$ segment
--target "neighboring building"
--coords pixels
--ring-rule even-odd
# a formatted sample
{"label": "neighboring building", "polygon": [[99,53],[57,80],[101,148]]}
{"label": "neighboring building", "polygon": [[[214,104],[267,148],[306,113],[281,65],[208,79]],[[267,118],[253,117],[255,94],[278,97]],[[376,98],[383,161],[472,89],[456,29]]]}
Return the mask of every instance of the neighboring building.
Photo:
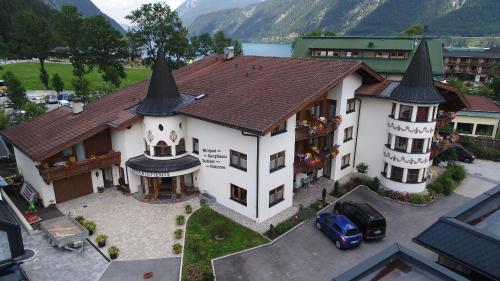
{"label": "neighboring building", "polygon": [[[370,162],[370,175],[379,175],[384,170],[383,163],[393,156],[384,156],[387,133],[397,131],[397,127],[388,127],[387,121],[410,127],[392,134],[406,136],[416,130],[418,136],[427,139],[419,146],[422,151],[415,159],[424,159],[417,163],[419,187],[425,185],[425,170],[430,163],[427,152],[434,129],[438,103],[441,110],[465,108],[458,93],[440,84],[434,89],[429,62],[408,69],[419,73],[409,74],[392,96],[381,98],[355,96],[362,89],[382,89],[388,82],[362,62],[306,59],[242,56],[226,59],[222,56],[211,56],[171,73],[165,60],[159,55],[150,81],[145,81],[82,107],[77,102],[72,109],[61,108],[6,130],[2,134],[13,146],[20,174],[38,191],[45,206],[61,202],[97,191],[99,186],[124,185],[141,198],[175,199],[178,193],[189,192],[196,188],[215,197],[219,203],[258,222],[265,220],[292,206],[293,189],[321,175],[334,180],[348,179],[359,162]],[[413,191],[416,185],[403,176],[398,185],[388,184],[389,188]],[[422,44],[421,51],[414,56],[415,60],[428,60],[426,44]],[[425,79],[421,93],[414,90],[421,86],[418,77]],[[393,104],[398,108],[394,113],[396,117],[389,117]],[[412,120],[424,116],[425,122]]]}
{"label": "neighboring building", "polygon": [[[363,37],[341,36],[304,36],[297,39],[293,52],[292,57],[315,58],[319,58],[354,61],[362,61],[368,64],[372,68],[387,79],[396,80],[401,80],[417,48],[421,39],[412,37]],[[426,38],[428,45],[432,68],[432,74],[438,80],[442,79],[444,72],[442,45],[442,41],[438,38]]]}
{"label": "neighboring building", "polygon": [[415,242],[437,253],[438,255],[438,263],[458,272],[471,280],[483,281],[500,280],[500,189],[500,185],[497,186],[475,198],[469,201],[462,206],[445,215],[414,239]]}
{"label": "neighboring building", "polygon": [[396,243],[381,252],[350,269],[332,280],[333,281],[356,281],[383,280],[387,281],[396,280],[400,281],[423,280],[446,281],[464,281],[468,280],[448,269],[439,265]]}
{"label": "neighboring building", "polygon": [[490,68],[495,64],[500,62],[500,46],[488,49],[474,49],[452,48],[445,48],[443,53],[445,68],[445,75],[449,76],[453,75],[465,80],[477,82],[484,82]]}
{"label": "neighboring building", "polygon": [[495,138],[499,134],[500,116],[500,105],[482,96],[473,96],[467,95],[465,97],[471,106],[466,110],[459,111],[453,123],[453,127],[459,134],[468,135],[476,137],[484,137]]}
{"label": "neighboring building", "polygon": [[13,263],[20,258],[25,255],[24,245],[23,243],[21,230],[20,226],[17,221],[13,212],[10,208],[8,204],[4,201],[0,199],[0,269],[3,269],[3,266],[9,266]]}

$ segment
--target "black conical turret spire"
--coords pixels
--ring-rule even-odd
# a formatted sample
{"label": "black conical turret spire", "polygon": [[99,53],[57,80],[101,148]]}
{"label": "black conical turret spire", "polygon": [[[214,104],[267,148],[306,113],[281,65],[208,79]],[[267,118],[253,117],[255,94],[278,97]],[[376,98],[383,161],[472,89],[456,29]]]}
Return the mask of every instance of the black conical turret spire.
{"label": "black conical turret spire", "polygon": [[159,50],[155,61],[147,95],[143,102],[138,107],[136,111],[139,115],[154,116],[168,116],[174,114],[174,110],[182,101],[176,84],[174,78],[163,53]]}
{"label": "black conical turret spire", "polygon": [[419,45],[399,85],[394,89],[390,95],[391,99],[398,101],[404,102],[426,104],[435,104],[445,102],[439,91],[434,86],[433,76],[431,63],[428,50],[427,42],[424,38]]}

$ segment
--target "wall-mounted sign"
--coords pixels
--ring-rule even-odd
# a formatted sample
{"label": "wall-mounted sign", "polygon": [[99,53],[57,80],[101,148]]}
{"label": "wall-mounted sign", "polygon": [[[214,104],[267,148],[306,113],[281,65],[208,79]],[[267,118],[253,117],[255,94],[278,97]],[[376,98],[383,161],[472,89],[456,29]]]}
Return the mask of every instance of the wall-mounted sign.
{"label": "wall-mounted sign", "polygon": [[170,133],[169,137],[172,142],[175,143],[175,142],[177,138],[177,132],[176,134],[175,130],[172,130]]}
{"label": "wall-mounted sign", "polygon": [[224,153],[219,149],[213,149],[205,148],[203,149],[202,150],[201,161],[204,166],[208,168],[219,169],[226,169],[225,159],[227,159],[228,155]]}
{"label": "wall-mounted sign", "polygon": [[26,182],[24,182],[21,188],[21,192],[20,192],[23,197],[28,203],[32,203],[36,202],[37,198],[38,198],[38,194],[34,188]]}

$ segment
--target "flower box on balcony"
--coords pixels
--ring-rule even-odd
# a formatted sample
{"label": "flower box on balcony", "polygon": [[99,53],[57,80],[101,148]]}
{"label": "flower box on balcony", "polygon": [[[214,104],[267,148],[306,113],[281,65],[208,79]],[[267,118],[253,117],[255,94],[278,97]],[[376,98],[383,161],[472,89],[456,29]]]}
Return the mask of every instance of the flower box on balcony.
{"label": "flower box on balcony", "polygon": [[305,161],[306,166],[309,168],[317,168],[321,167],[322,163],[321,159],[317,157],[314,158],[310,159],[309,159]]}

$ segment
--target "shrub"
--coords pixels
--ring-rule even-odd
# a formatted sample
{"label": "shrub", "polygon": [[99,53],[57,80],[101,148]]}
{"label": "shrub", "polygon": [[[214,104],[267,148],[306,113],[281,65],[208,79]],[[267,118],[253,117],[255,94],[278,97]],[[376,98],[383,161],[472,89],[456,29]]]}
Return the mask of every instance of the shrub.
{"label": "shrub", "polygon": [[325,202],[327,193],[326,187],[325,189],[323,186],[322,191],[322,201]]}
{"label": "shrub", "polygon": [[186,269],[185,280],[183,277],[183,280],[190,281],[213,281],[214,277],[211,270],[211,267],[207,265],[197,264],[191,264],[186,267]]}
{"label": "shrub", "polygon": [[274,239],[285,233],[291,229],[296,225],[298,224],[298,222],[294,220],[292,219],[294,218],[290,218],[280,223],[275,226],[271,224],[269,229],[265,234],[268,238],[273,239]]}
{"label": "shrub", "polygon": [[183,248],[182,244],[178,243],[176,243],[172,246],[172,250],[173,250],[175,254],[180,254],[182,252],[182,248]]}
{"label": "shrub", "polygon": [[494,147],[490,147],[476,146],[473,150],[477,157],[481,159],[491,160],[493,161],[500,162],[500,149]]}
{"label": "shrub", "polygon": [[457,185],[456,183],[449,174],[450,173],[444,173],[441,177],[436,180],[437,181],[442,184],[442,193],[447,196],[451,194],[451,193]]}
{"label": "shrub", "polygon": [[443,193],[443,187],[440,181],[439,182],[437,178],[436,180],[428,185],[427,184],[427,189],[430,191],[435,192],[433,193],[439,194]]}
{"label": "shrub", "polygon": [[89,231],[89,235],[92,235],[96,228],[96,223],[93,221],[88,220],[84,222],[84,227]]}
{"label": "shrub", "polygon": [[174,235],[175,239],[181,239],[183,235],[183,229],[177,229],[174,231]]}
{"label": "shrub", "polygon": [[359,163],[356,167],[357,171],[361,174],[366,174],[368,171],[368,165],[366,163],[363,162]]}
{"label": "shrub", "polygon": [[372,182],[372,179],[369,177],[365,175],[362,175],[356,179],[355,180],[357,184],[353,184],[356,185],[360,184],[358,185],[370,186]]}
{"label": "shrub", "polygon": [[448,166],[447,170],[452,178],[456,183],[459,183],[466,178],[466,172],[464,166],[459,164],[454,163],[449,166]]}
{"label": "shrub", "polygon": [[120,251],[118,247],[114,246],[112,246],[108,248],[108,252],[111,258],[112,259],[116,259]]}
{"label": "shrub", "polygon": [[378,192],[378,191],[380,187],[380,179],[379,181],[378,177],[374,177],[370,183],[369,183],[368,187],[373,191]]}
{"label": "shrub", "polygon": [[475,145],[474,138],[470,136],[463,136],[462,140],[460,142],[465,148],[472,149]]}
{"label": "shrub", "polygon": [[300,204],[297,214],[297,218],[299,221],[303,221],[313,217],[317,214],[316,213],[313,209],[305,207],[301,205]]}
{"label": "shrub", "polygon": [[423,204],[428,203],[424,194],[415,193],[411,193],[409,196],[409,202],[413,204]]}
{"label": "shrub", "polygon": [[184,209],[186,213],[186,214],[190,214],[192,211],[192,206],[188,204],[188,205],[185,206]]}
{"label": "shrub", "polygon": [[85,220],[86,220],[84,216],[80,215],[79,215],[74,218],[78,223],[80,223],[82,225],[84,225]]}
{"label": "shrub", "polygon": [[185,221],[185,219],[184,215],[179,215],[176,217],[176,221],[177,225],[184,225]]}
{"label": "shrub", "polygon": [[104,234],[101,234],[97,235],[97,236],[95,240],[97,243],[102,242],[106,242],[108,238],[108,236]]}

